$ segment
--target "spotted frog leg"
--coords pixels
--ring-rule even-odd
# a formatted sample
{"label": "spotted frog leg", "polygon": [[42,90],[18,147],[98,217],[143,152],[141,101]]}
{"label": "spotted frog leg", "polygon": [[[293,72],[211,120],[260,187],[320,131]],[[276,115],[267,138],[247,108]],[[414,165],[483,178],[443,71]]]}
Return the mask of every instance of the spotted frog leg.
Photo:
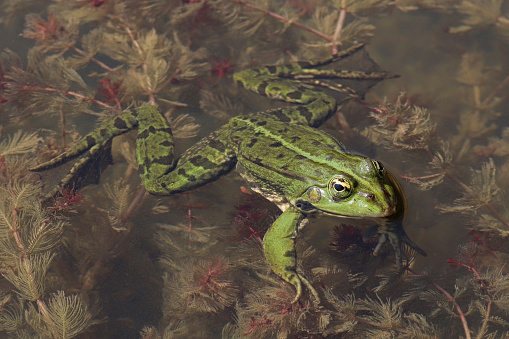
{"label": "spotted frog leg", "polygon": [[46,198],[55,196],[63,187],[67,187],[74,174],[94,157],[114,137],[120,135],[138,127],[138,133],[136,141],[136,153],[140,176],[145,187],[150,193],[157,195],[170,195],[192,190],[215,180],[232,169],[236,162],[235,153],[227,146],[228,124],[219,129],[190,148],[177,160],[174,154],[174,145],[171,130],[165,118],[154,106],[146,105],[138,108],[134,111],[128,110],[103,124],[83,138],[68,151],[47,162],[32,168],[33,171],[42,171],[56,166],[71,159],[79,156],[89,150],[88,154],[77,161],[66,176],[61,180],[60,184],[47,194]]}

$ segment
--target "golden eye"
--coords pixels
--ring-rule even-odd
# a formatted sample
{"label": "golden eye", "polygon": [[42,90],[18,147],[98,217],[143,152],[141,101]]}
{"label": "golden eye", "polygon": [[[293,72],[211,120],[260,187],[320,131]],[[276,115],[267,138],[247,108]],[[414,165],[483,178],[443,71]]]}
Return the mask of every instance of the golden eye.
{"label": "golden eye", "polygon": [[384,167],[381,162],[376,160],[372,160],[373,165],[379,176],[383,176],[385,174],[385,170]]}
{"label": "golden eye", "polygon": [[330,180],[330,181],[328,186],[330,194],[335,198],[344,198],[348,197],[351,193],[352,189],[352,185],[350,181],[343,177],[335,177]]}

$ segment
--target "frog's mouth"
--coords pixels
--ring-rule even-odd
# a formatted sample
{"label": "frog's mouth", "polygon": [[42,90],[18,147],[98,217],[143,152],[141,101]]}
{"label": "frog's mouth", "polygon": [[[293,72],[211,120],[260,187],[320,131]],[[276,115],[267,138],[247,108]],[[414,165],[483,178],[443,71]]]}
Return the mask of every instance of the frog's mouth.
{"label": "frog's mouth", "polygon": [[356,218],[376,218],[393,220],[398,219],[401,214],[399,211],[399,206],[396,200],[389,204],[385,210],[381,213],[366,214],[358,215],[335,213],[331,212],[327,210],[322,209],[314,205],[310,202],[305,200],[300,199],[295,202],[295,207],[303,213],[307,213],[311,214],[314,213],[318,213],[326,215],[335,217]]}
{"label": "frog's mouth", "polygon": [[374,218],[389,218],[395,214],[396,210],[396,206],[391,206],[384,214],[362,215],[364,216],[347,215],[329,212],[321,209],[315,206],[311,203],[307,201],[303,200],[297,200],[295,205],[301,212],[308,213],[319,213],[328,216],[337,217],[341,217],[357,219]]}

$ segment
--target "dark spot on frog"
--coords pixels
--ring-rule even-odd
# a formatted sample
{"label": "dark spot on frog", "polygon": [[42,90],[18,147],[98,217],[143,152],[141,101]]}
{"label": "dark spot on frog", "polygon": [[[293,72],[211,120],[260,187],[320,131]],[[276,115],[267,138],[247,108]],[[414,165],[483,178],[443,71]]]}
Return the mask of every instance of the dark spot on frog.
{"label": "dark spot on frog", "polygon": [[224,151],[225,147],[224,144],[214,139],[210,139],[210,141],[208,143],[209,147],[220,151]]}
{"label": "dark spot on frog", "polygon": [[138,134],[137,138],[141,140],[142,139],[146,139],[148,138],[150,134],[148,130],[142,130],[144,131],[139,131]]}
{"label": "dark spot on frog", "polygon": [[115,128],[123,130],[128,128],[126,122],[121,118],[117,117],[114,122],[114,124],[113,124]]}
{"label": "dark spot on frog", "polygon": [[279,159],[283,158],[285,155],[283,153],[279,153],[281,154],[278,154],[276,158]]}
{"label": "dark spot on frog", "polygon": [[87,136],[86,139],[87,145],[89,148],[96,144],[96,140],[95,138],[91,136]]}
{"label": "dark spot on frog", "polygon": [[390,195],[388,191],[383,187],[382,190],[383,194],[384,192],[385,197],[390,198]]}
{"label": "dark spot on frog", "polygon": [[186,175],[186,177],[188,181],[188,182],[192,183],[197,181],[196,177],[193,175]]}
{"label": "dark spot on frog", "polygon": [[308,159],[306,158],[308,157],[298,154],[293,158],[296,160],[301,160]]}
{"label": "dark spot on frog", "polygon": [[253,161],[252,162],[258,165],[263,166],[263,160],[260,158],[255,158],[251,160]]}
{"label": "dark spot on frog", "polygon": [[309,110],[307,107],[303,106],[297,106],[296,108],[299,112],[300,115],[304,117],[307,121],[310,121],[313,115]]}
{"label": "dark spot on frog", "polygon": [[280,110],[276,110],[272,112],[271,113],[272,117],[273,117],[282,122],[290,122],[291,120],[287,115],[283,114],[282,110],[278,109]]}
{"label": "dark spot on frog", "polygon": [[196,181],[196,177],[187,173],[184,168],[181,168],[177,171],[178,175],[185,177],[188,181],[188,182],[192,182]]}
{"label": "dark spot on frog", "polygon": [[171,129],[166,127],[157,129],[152,126],[151,126],[147,129],[145,129],[138,133],[138,139],[146,139],[150,136],[155,134],[157,131],[162,132],[169,135],[170,137],[172,136]]}
{"label": "dark spot on frog", "polygon": [[252,138],[250,141],[250,143],[246,145],[249,148],[251,148],[257,143],[258,139],[256,138]]}
{"label": "dark spot on frog", "polygon": [[138,172],[139,172],[141,176],[143,176],[147,173],[146,166],[143,164],[139,164],[138,167]]}
{"label": "dark spot on frog", "polygon": [[152,161],[148,158],[150,157],[145,157],[143,165],[146,167],[144,168],[150,169],[150,167],[152,163]]}
{"label": "dark spot on frog", "polygon": [[275,142],[269,145],[271,147],[275,147],[275,148],[283,146],[282,145],[282,143],[280,142]]}
{"label": "dark spot on frog", "polygon": [[270,66],[266,66],[267,71],[272,74],[275,74],[277,70],[277,67],[273,65],[268,65]]}
{"label": "dark spot on frog", "polygon": [[295,206],[299,209],[303,211],[307,211],[314,210],[317,208],[310,203],[306,201],[302,200],[297,200]]}
{"label": "dark spot on frog", "polygon": [[366,199],[369,200],[374,201],[375,199],[375,195],[371,193],[366,195]]}
{"label": "dark spot on frog", "polygon": [[171,128],[167,127],[162,128],[158,129],[158,130],[168,134],[171,136],[173,135],[172,132]]}
{"label": "dark spot on frog", "polygon": [[260,121],[256,123],[258,124],[256,125],[261,126],[265,126],[267,123],[267,121]]}
{"label": "dark spot on frog", "polygon": [[265,95],[265,90],[267,86],[267,82],[264,81],[260,83],[256,90],[258,94]]}
{"label": "dark spot on frog", "polygon": [[201,156],[197,155],[199,156],[194,156],[190,158],[189,157],[189,162],[194,165],[198,167],[201,167],[207,169],[214,168],[216,165],[208,159],[202,156]]}
{"label": "dark spot on frog", "polygon": [[165,140],[162,142],[158,144],[164,147],[169,147],[173,146],[173,142],[172,144],[169,140]]}
{"label": "dark spot on frog", "polygon": [[291,92],[287,94],[287,97],[291,99],[297,100],[302,98],[302,93],[299,91],[293,91],[295,92]]}
{"label": "dark spot on frog", "polygon": [[157,158],[153,160],[153,163],[163,164],[166,165],[171,164],[173,160],[173,156],[169,155],[165,155],[167,156],[162,156]]}

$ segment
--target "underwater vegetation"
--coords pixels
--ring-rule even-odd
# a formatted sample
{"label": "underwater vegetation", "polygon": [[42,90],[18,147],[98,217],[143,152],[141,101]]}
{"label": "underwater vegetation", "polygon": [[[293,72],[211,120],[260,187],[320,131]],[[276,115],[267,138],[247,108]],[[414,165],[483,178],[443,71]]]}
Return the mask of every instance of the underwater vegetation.
{"label": "underwater vegetation", "polygon": [[[506,193],[509,188],[509,151],[508,86],[509,2],[501,0],[279,0],[137,0],[0,0],[0,25],[13,36],[5,37],[0,57],[0,338],[503,338],[509,337],[509,280],[508,275],[509,217]],[[376,241],[365,240],[370,224],[359,220],[318,218],[300,232],[297,242],[298,266],[321,296],[322,304],[317,306],[307,293],[292,305],[296,290],[273,273],[263,257],[262,238],[281,211],[245,187],[236,172],[202,188],[171,197],[155,197],[146,193],[137,174],[134,132],[119,136],[111,143],[111,151],[80,174],[80,179],[51,199],[42,198],[70,169],[64,166],[40,175],[27,170],[64,152],[82,136],[123,111],[147,103],[156,104],[169,121],[180,153],[234,116],[279,107],[283,104],[245,91],[232,83],[232,72],[254,66],[328,57],[358,42],[366,44],[372,58],[386,70],[401,77],[378,84],[362,99],[349,100],[322,128],[355,151],[379,159],[400,179],[409,201],[404,224],[407,234],[429,254],[426,259],[405,248],[402,271],[395,268],[392,248],[385,246],[373,257]],[[344,66],[354,68],[360,60],[354,60]]]}

